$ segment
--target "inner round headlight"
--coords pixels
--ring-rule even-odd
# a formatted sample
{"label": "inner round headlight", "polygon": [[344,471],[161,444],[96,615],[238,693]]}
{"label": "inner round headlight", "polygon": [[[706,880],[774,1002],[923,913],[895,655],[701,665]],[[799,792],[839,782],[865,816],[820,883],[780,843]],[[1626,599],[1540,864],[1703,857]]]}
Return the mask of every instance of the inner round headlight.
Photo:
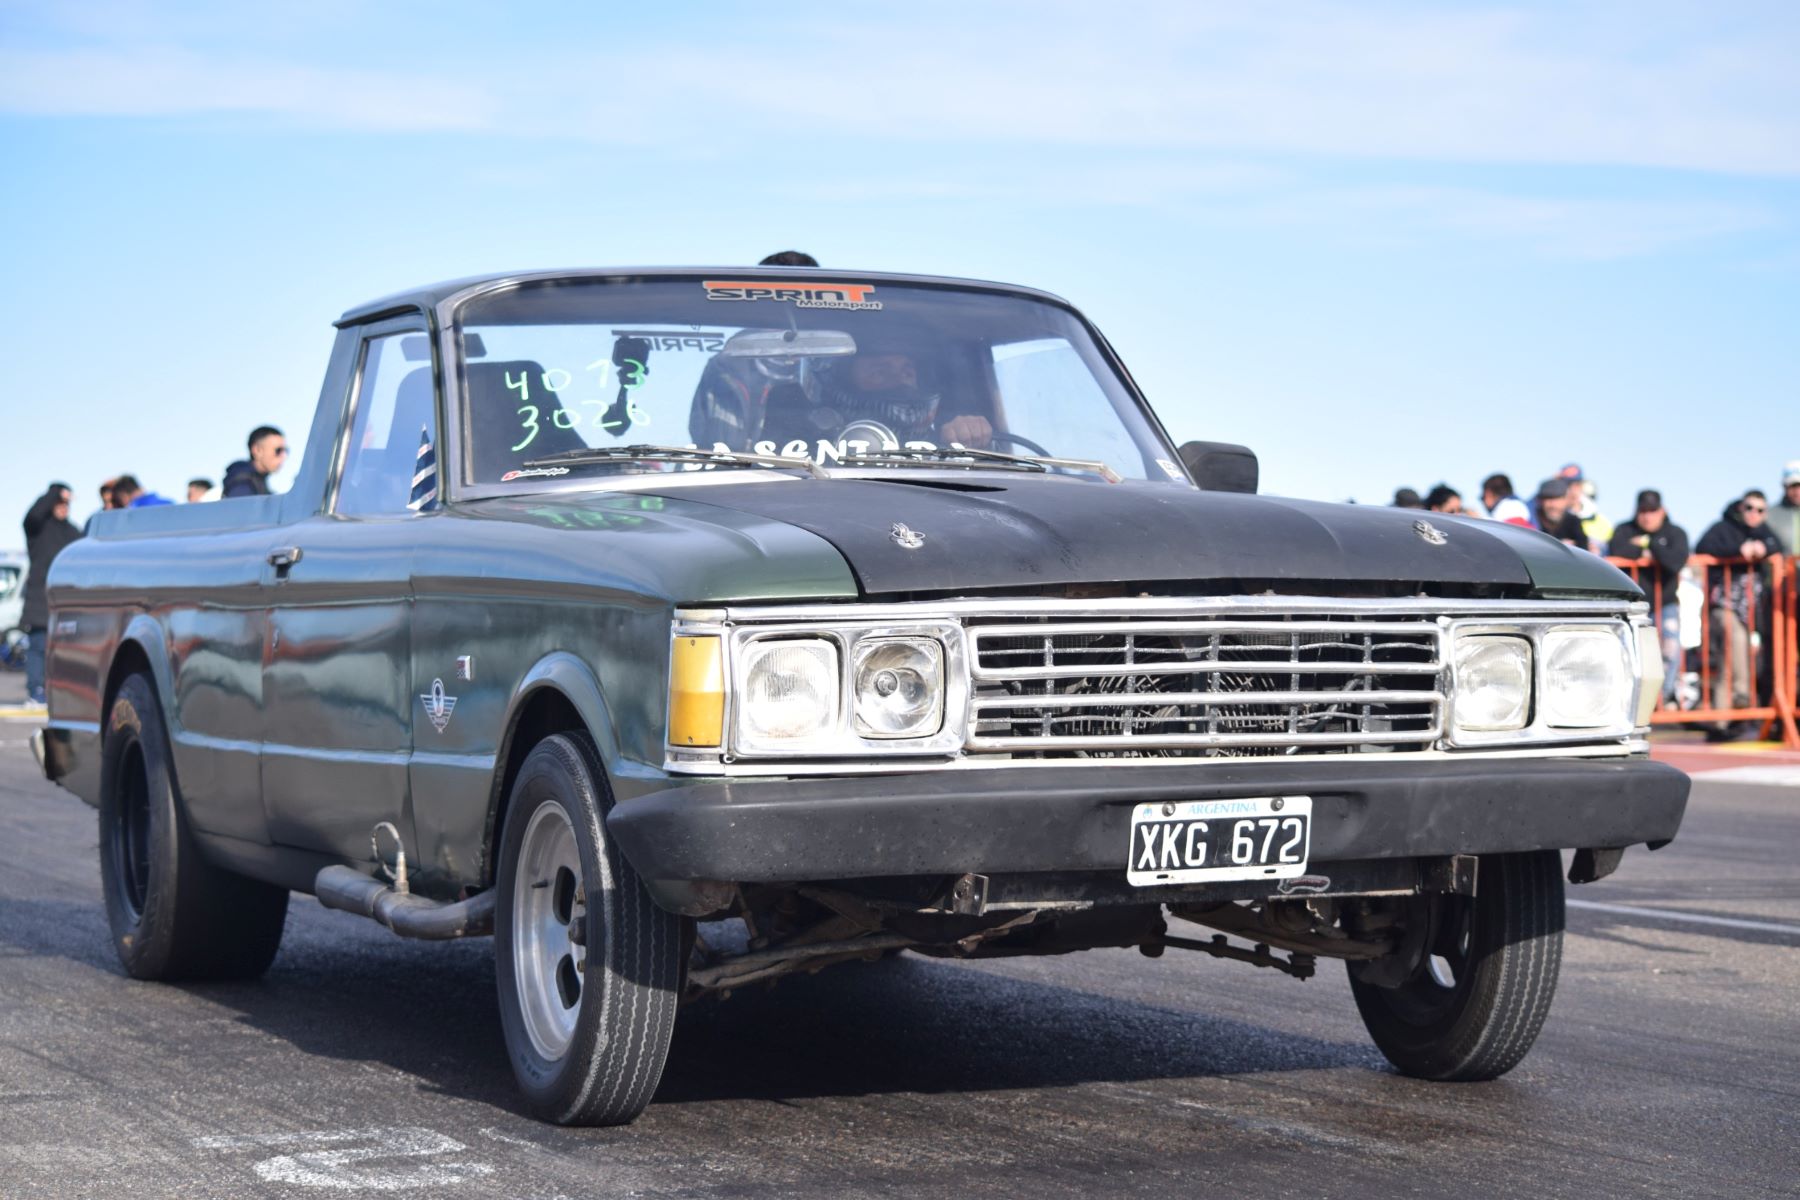
{"label": "inner round headlight", "polygon": [[1453,722],[1458,729],[1472,731],[1501,731],[1524,728],[1529,714],[1531,674],[1531,645],[1523,638],[1499,636],[1469,636],[1458,639],[1455,656],[1455,693]]}
{"label": "inner round headlight", "polygon": [[936,733],[942,726],[944,701],[943,650],[936,639],[865,639],[855,646],[853,661],[856,728],[858,735],[871,738],[925,737]]}
{"label": "inner round headlight", "polygon": [[1623,644],[1615,634],[1597,630],[1563,630],[1550,632],[1544,636],[1544,693],[1545,723],[1556,728],[1595,728],[1623,724],[1630,699],[1632,682]]}
{"label": "inner round headlight", "polygon": [[797,744],[827,734],[836,723],[840,697],[839,655],[833,643],[819,639],[754,641],[744,650],[743,687],[737,709],[738,740],[744,745]]}

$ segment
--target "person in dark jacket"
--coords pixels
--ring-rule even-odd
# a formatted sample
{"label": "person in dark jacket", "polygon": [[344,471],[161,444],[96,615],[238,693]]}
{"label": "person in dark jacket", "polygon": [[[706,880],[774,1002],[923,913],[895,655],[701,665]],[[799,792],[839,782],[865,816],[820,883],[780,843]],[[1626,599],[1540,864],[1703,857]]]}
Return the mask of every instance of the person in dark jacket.
{"label": "person in dark jacket", "polygon": [[[1719,709],[1749,707],[1752,703],[1749,630],[1757,623],[1766,590],[1762,576],[1768,559],[1785,551],[1780,540],[1766,523],[1768,505],[1765,494],[1754,488],[1725,508],[1720,520],[1708,529],[1694,549],[1698,553],[1740,562],[1708,567],[1708,604],[1723,653],[1711,656],[1714,676],[1713,705]],[[1729,740],[1736,731],[1726,722],[1708,733],[1711,740]]]}
{"label": "person in dark jacket", "polygon": [[1570,486],[1567,480],[1560,478],[1544,480],[1538,491],[1533,516],[1540,530],[1568,544],[1585,550],[1592,548],[1579,518],[1571,509]]}
{"label": "person in dark jacket", "polygon": [[1635,561],[1638,567],[1636,577],[1657,615],[1665,671],[1663,687],[1663,701],[1672,703],[1677,696],[1682,660],[1678,590],[1680,576],[1689,556],[1689,537],[1683,529],[1669,520],[1659,490],[1647,489],[1638,493],[1634,517],[1616,526],[1608,550],[1611,557]]}
{"label": "person in dark jacket", "polygon": [[68,519],[72,494],[67,484],[51,483],[44,495],[32,505],[23,521],[29,564],[23,598],[22,623],[27,632],[27,701],[32,705],[41,707],[46,701],[44,667],[49,620],[46,585],[51,563],[64,548],[82,536],[80,530]]}
{"label": "person in dark jacket", "polygon": [[269,426],[258,426],[249,436],[247,443],[249,458],[231,463],[226,469],[222,489],[222,498],[229,498],[270,494],[268,478],[284,464],[288,453],[286,439],[279,429]]}

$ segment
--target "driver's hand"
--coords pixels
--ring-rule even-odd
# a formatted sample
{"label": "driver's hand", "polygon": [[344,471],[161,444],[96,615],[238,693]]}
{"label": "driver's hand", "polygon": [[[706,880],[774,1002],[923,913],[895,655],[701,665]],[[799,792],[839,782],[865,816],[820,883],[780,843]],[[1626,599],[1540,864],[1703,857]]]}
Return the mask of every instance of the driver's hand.
{"label": "driver's hand", "polygon": [[992,439],[993,427],[986,418],[976,415],[962,415],[947,422],[941,428],[942,440],[947,443],[954,443],[977,449],[987,448]]}

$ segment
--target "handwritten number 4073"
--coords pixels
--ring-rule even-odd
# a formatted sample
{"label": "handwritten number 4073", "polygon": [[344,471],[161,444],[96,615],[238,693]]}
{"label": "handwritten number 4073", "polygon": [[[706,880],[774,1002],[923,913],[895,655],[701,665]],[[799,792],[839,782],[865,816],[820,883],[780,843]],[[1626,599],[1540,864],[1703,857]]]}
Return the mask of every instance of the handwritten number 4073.
{"label": "handwritten number 4073", "polygon": [[[531,402],[531,372],[520,371],[516,376],[508,370],[504,377],[506,387],[517,392],[522,403],[516,411],[521,420],[522,441],[510,448],[512,452],[522,451],[534,442],[542,428],[542,410]],[[550,421],[557,429],[578,429],[584,423],[582,411],[563,406],[562,395],[575,381],[569,370],[550,368],[539,373],[538,381],[543,390],[559,401],[558,407],[550,414]],[[623,417],[606,418],[611,402],[606,399],[585,399],[575,402],[581,407],[595,409],[588,417],[589,422],[609,434],[617,434],[632,426],[650,424],[650,416],[632,399]],[[625,359],[619,374],[620,385],[627,391],[642,386],[646,372],[645,364],[638,359]],[[614,363],[604,359],[587,365],[584,370],[597,372],[597,385],[603,392],[607,389]]]}

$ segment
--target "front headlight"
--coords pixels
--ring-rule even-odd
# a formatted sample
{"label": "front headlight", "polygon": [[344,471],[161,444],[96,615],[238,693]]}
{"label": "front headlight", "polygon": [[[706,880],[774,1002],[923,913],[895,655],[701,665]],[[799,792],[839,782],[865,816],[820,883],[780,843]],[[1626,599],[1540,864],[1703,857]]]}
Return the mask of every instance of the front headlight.
{"label": "front headlight", "polygon": [[737,705],[737,744],[746,749],[777,750],[804,748],[807,744],[828,736],[837,726],[841,688],[838,650],[834,643],[822,638],[753,641],[744,648],[741,690]]}
{"label": "front headlight", "polygon": [[1453,722],[1457,730],[1487,732],[1523,729],[1529,718],[1532,673],[1531,646],[1525,638],[1506,636],[1463,635],[1455,643],[1455,681]]}
{"label": "front headlight", "polygon": [[688,764],[738,760],[950,755],[964,747],[969,692],[968,671],[961,625],[942,618],[915,622],[799,622],[732,628],[712,620],[678,623],[672,637],[668,749],[672,759]]}
{"label": "front headlight", "polygon": [[921,737],[935,733],[942,726],[944,693],[942,645],[934,638],[866,638],[856,643],[853,655],[855,726],[858,736],[873,738],[900,738]]}
{"label": "front headlight", "polygon": [[1628,723],[1633,684],[1632,673],[1625,646],[1615,632],[1603,630],[1552,630],[1544,635],[1544,724],[1559,728],[1603,728]]}

